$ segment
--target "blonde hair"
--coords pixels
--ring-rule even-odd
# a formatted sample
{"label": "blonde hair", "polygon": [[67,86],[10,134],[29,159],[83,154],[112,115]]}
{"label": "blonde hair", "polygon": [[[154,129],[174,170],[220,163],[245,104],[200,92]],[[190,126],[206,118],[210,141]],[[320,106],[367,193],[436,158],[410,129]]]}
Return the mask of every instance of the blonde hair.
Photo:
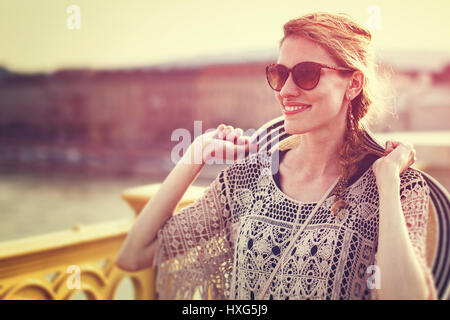
{"label": "blonde hair", "polygon": [[358,162],[369,152],[380,154],[364,143],[363,130],[368,128],[385,110],[393,96],[393,91],[389,93],[389,72],[382,74],[375,60],[375,53],[371,45],[372,35],[368,29],[360,25],[347,14],[335,14],[323,12],[315,12],[289,21],[283,26],[284,36],[280,41],[280,48],[286,38],[294,36],[298,36],[313,41],[325,49],[330,56],[335,59],[339,66],[361,71],[364,76],[364,83],[361,92],[351,102],[354,121],[355,131],[348,129],[345,135],[344,144],[341,149],[340,160],[343,177],[335,190],[336,197],[333,212],[335,213],[346,204],[342,199],[343,192],[348,184],[348,181],[358,168]]}

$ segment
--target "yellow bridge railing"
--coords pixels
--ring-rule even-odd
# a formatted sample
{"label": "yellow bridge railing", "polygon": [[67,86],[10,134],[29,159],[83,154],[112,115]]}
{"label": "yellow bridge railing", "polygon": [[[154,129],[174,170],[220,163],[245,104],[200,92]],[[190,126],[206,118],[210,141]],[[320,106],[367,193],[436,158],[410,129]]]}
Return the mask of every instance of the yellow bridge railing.
{"label": "yellow bridge railing", "polygon": [[[127,281],[132,283],[134,293],[130,299],[155,299],[156,295],[154,287],[156,273],[153,267],[137,272],[126,272],[115,265],[116,256],[133,224],[134,219],[124,219],[100,224],[85,226],[75,226],[73,229],[15,240],[0,242],[0,299],[58,299],[62,300],[73,299],[81,292],[89,299],[99,299],[103,300],[118,299],[122,296],[118,294],[121,283]],[[128,202],[137,215],[142,209],[151,197],[158,190],[159,184],[154,184],[129,189],[122,192],[122,198]],[[176,212],[190,204],[201,195],[204,188],[191,186],[177,207]]]}

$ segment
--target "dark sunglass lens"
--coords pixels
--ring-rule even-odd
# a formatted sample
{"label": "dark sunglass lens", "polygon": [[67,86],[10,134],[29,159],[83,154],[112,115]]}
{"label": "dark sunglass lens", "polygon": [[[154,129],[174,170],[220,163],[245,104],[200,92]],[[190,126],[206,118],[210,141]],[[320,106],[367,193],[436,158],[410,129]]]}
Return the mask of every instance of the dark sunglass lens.
{"label": "dark sunglass lens", "polygon": [[267,66],[266,70],[266,74],[269,85],[276,91],[280,91],[286,81],[288,77],[288,71],[284,66],[274,64],[272,65]]}
{"label": "dark sunglass lens", "polygon": [[310,90],[316,86],[319,80],[320,76],[320,65],[312,63],[301,63],[294,68],[293,73],[293,77],[297,85],[302,88],[306,90]]}

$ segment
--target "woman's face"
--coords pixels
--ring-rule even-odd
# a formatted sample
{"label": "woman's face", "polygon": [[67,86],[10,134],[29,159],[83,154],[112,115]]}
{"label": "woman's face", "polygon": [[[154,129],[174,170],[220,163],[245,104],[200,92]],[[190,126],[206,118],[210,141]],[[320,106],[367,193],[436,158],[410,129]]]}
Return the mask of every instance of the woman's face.
{"label": "woman's face", "polygon": [[[294,82],[290,72],[289,77],[280,92],[275,92],[276,96],[280,103],[283,114],[285,118],[285,129],[287,133],[294,134],[301,134],[320,130],[333,131],[345,124],[348,100],[346,100],[345,95],[350,83],[350,76],[343,77],[339,72],[330,69],[322,68],[319,82],[315,88],[311,90],[305,90],[297,86]],[[323,48],[311,41],[297,36],[298,37],[289,37],[285,39],[280,49],[279,54],[278,63],[290,68],[301,62],[308,61],[323,63],[332,66],[337,66],[336,62]],[[286,114],[286,106],[292,105],[305,104],[311,106],[304,110],[293,114]]]}

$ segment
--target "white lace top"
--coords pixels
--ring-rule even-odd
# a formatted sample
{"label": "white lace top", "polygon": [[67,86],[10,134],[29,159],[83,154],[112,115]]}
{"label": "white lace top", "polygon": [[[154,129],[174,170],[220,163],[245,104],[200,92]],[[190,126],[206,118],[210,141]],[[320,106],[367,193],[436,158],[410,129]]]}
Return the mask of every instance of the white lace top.
{"label": "white lace top", "polygon": [[[158,233],[158,251],[154,260],[157,267],[157,291],[161,299],[192,299],[196,294],[205,299],[256,299],[290,240],[314,207],[316,203],[300,202],[291,198],[281,191],[273,176],[274,165],[271,153],[259,153],[237,162],[223,170],[206,190],[203,196],[171,218]],[[334,195],[327,198],[308,224],[277,272],[265,295],[264,299],[376,299],[376,289],[369,289],[368,280],[373,275],[369,266],[376,265],[376,257],[378,233],[378,192],[374,174],[370,166],[346,189],[343,198],[348,205],[336,216],[331,211]],[[428,278],[428,282],[432,284],[432,275],[425,262],[426,228],[429,198],[429,189],[421,175],[413,169],[408,169],[401,175],[401,196],[402,206],[411,240]],[[299,218],[298,224],[294,225],[297,214]]]}

